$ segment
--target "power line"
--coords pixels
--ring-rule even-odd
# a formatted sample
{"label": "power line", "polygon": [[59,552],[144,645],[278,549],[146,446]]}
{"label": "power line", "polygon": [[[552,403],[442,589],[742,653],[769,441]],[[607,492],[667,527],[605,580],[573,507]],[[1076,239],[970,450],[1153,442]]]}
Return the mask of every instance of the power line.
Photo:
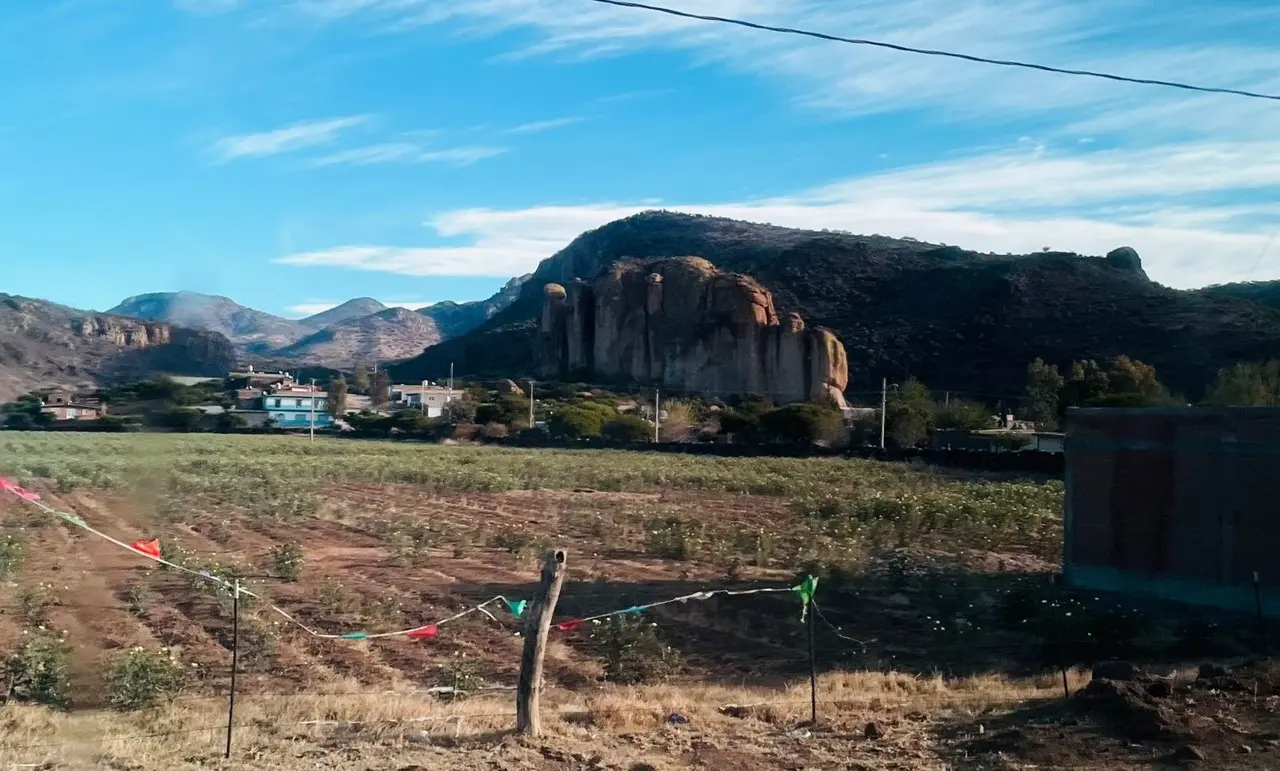
{"label": "power line", "polygon": [[757,30],[796,35],[834,42],[875,47],[902,52],[955,59],[984,64],[1025,69],[1072,76],[1089,77],[1133,84],[1158,86],[1198,92],[1230,95],[1265,100],[1280,101],[1280,95],[1269,94],[1235,89],[1203,86],[1174,81],[1131,77],[1096,71],[1063,68],[1014,60],[996,59],[948,51],[920,48],[881,41],[845,37],[795,28],[769,25],[732,18],[699,14],[626,0],[590,0],[597,3],[656,12],[688,19],[729,24]]}

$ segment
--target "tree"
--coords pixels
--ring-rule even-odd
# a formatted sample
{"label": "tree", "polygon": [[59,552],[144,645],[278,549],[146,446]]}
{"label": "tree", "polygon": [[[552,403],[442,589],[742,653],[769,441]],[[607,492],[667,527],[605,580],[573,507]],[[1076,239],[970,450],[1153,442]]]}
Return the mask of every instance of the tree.
{"label": "tree", "polygon": [[771,402],[763,400],[747,400],[732,408],[722,411],[720,418],[720,434],[732,436],[735,441],[744,442],[752,442],[757,441],[759,435],[761,417],[772,409]]}
{"label": "tree", "polygon": [[936,410],[935,425],[937,429],[949,429],[969,431],[976,431],[993,428],[994,424],[991,412],[986,406],[978,403],[962,400],[953,400],[948,404]]}
{"label": "tree", "polygon": [[365,395],[370,394],[370,380],[366,366],[361,362],[357,361],[354,366],[353,379],[351,386],[351,390],[355,393]]}
{"label": "tree", "polygon": [[1041,428],[1050,430],[1057,427],[1059,415],[1059,404],[1065,382],[1056,365],[1048,365],[1041,359],[1037,358],[1028,366],[1027,375],[1025,416]]}
{"label": "tree", "polygon": [[512,427],[519,423],[527,423],[527,417],[529,410],[529,401],[524,395],[517,393],[505,393],[492,402],[479,405],[476,410],[475,422],[485,424],[496,422]]}
{"label": "tree", "polygon": [[345,413],[348,390],[348,385],[344,377],[336,376],[328,383],[326,404],[328,413],[334,417],[340,417]]}
{"label": "tree", "polygon": [[390,399],[391,378],[385,371],[380,370],[374,375],[369,394],[370,398],[370,402],[375,408],[386,405]]}
{"label": "tree", "polygon": [[1110,379],[1107,374],[1093,359],[1073,362],[1071,372],[1064,384],[1059,404],[1059,415],[1063,415],[1068,406],[1086,406],[1104,398],[1110,392]]}
{"label": "tree", "polygon": [[1272,360],[1267,362],[1241,363],[1219,371],[1214,382],[1208,389],[1204,401],[1209,404],[1223,406],[1263,406],[1270,407],[1280,405],[1280,361]]}
{"label": "tree", "polygon": [[31,430],[37,427],[35,419],[26,412],[12,412],[7,415],[5,419],[5,428],[12,430]]}
{"label": "tree", "polygon": [[598,435],[602,432],[605,418],[600,412],[583,408],[579,406],[565,406],[556,410],[548,422],[548,429],[553,437],[564,439],[575,439]]}
{"label": "tree", "polygon": [[445,421],[453,425],[476,422],[477,408],[476,403],[464,398],[457,398],[448,402],[442,410],[442,416]]}
{"label": "tree", "polygon": [[659,430],[659,436],[662,441],[673,442],[678,442],[687,440],[696,421],[696,412],[691,404],[681,401],[670,401],[664,406],[665,414],[660,423]]}
{"label": "tree", "polygon": [[617,416],[604,423],[602,430],[604,435],[615,441],[630,443],[647,442],[653,435],[653,424],[637,415],[626,414]]}
{"label": "tree", "polygon": [[915,447],[927,438],[935,420],[935,406],[930,392],[925,385],[912,377],[888,397],[885,411],[886,432],[893,445],[899,448]]}
{"label": "tree", "polygon": [[247,420],[240,414],[233,412],[224,412],[216,416],[214,423],[215,432],[228,433],[247,427]]}
{"label": "tree", "polygon": [[1163,385],[1159,383],[1154,367],[1133,359],[1121,354],[1111,361],[1108,373],[1109,391],[1113,394],[1127,394],[1135,396],[1141,401],[1155,403],[1165,398],[1167,394]]}
{"label": "tree", "polygon": [[846,434],[842,414],[837,410],[825,405],[810,403],[794,403],[766,413],[760,418],[760,433],[771,441],[801,444],[818,444],[835,445],[841,443]]}

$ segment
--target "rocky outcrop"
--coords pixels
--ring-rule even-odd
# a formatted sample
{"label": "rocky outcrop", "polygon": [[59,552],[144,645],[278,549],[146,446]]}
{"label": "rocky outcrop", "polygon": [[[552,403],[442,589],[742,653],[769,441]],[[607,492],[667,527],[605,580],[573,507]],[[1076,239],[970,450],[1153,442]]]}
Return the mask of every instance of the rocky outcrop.
{"label": "rocky outcrop", "polygon": [[842,406],[849,373],[844,346],[828,329],[808,329],[797,313],[779,319],[770,292],[750,277],[718,271],[709,261],[696,257],[620,261],[591,282],[578,279],[567,285],[547,283],[536,343],[539,373],[545,377],[567,378],[577,375],[655,383],[677,390],[719,395],[764,395],[779,403],[828,400]]}
{"label": "rocky outcrop", "polygon": [[165,324],[140,322],[132,319],[115,316],[91,315],[72,320],[72,328],[79,337],[90,339],[101,339],[118,346],[132,348],[145,348],[169,343],[171,338],[171,327]]}

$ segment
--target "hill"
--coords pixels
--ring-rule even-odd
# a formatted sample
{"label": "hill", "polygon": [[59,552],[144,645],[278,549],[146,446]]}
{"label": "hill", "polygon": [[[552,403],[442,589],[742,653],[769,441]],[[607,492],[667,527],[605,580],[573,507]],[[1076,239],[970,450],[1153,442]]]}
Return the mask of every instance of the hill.
{"label": "hill", "polygon": [[363,297],[350,300],[330,309],[299,320],[302,325],[315,329],[319,329],[354,318],[370,315],[387,309],[384,304],[372,298]]}
{"label": "hill", "polygon": [[0,402],[37,388],[55,386],[78,387],[163,374],[222,376],[235,365],[235,353],[229,341],[219,334],[117,316],[82,311],[39,300],[0,293]]}
{"label": "hill", "polygon": [[519,296],[521,288],[529,278],[531,273],[509,280],[497,293],[485,300],[460,303],[445,301],[421,308],[417,312],[426,316],[434,321],[441,333],[443,339],[451,339],[476,328],[513,303]]}
{"label": "hill", "polygon": [[433,321],[422,314],[402,308],[390,308],[379,312],[335,323],[288,346],[275,351],[273,356],[337,368],[349,367],[358,362],[386,361],[406,358],[418,355],[427,347],[442,341],[441,332]]}
{"label": "hill", "polygon": [[994,255],[907,239],[800,230],[727,219],[648,211],[587,232],[538,266],[511,305],[471,332],[429,349],[421,356],[392,369],[395,378],[409,380],[442,377],[453,361],[459,374],[518,376],[533,372],[533,335],[546,284],[593,278],[621,259],[635,257],[701,256],[722,270],[750,275],[772,292],[779,315],[799,311],[809,324],[833,329],[847,347],[852,392],[878,390],[882,376],[896,382],[914,375],[935,388],[997,395],[1018,395],[1023,389],[1026,365],[1037,356],[1063,365],[1077,358],[1127,354],[1154,365],[1167,385],[1196,397],[1219,368],[1237,361],[1280,356],[1280,309],[1218,290],[1172,290],[1148,279],[1133,249],[1117,249],[1105,258],[1053,252],[1024,255]]}
{"label": "hill", "polygon": [[142,294],[130,297],[107,313],[171,324],[220,334],[245,351],[259,353],[289,345],[312,332],[314,328],[300,322],[280,317],[240,305],[229,298],[186,291]]}

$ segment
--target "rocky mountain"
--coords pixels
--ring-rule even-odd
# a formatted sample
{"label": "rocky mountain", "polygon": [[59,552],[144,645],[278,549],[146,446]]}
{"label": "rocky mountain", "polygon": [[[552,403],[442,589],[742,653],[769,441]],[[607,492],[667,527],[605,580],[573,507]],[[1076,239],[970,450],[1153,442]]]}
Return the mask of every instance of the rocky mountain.
{"label": "rocky mountain", "polygon": [[158,374],[220,376],[235,366],[235,352],[229,341],[220,334],[118,316],[82,311],[40,300],[0,294],[0,401],[6,401],[36,388],[53,386],[86,387],[100,383],[153,376]]}
{"label": "rocky mountain", "polygon": [[509,306],[518,298],[521,287],[531,274],[510,279],[505,286],[487,300],[462,303],[444,301],[418,309],[418,312],[432,319],[441,333],[443,339],[450,339],[478,327],[497,313]]}
{"label": "rocky mountain", "polygon": [[395,377],[411,381],[445,376],[452,361],[459,374],[517,376],[535,372],[535,333],[549,282],[567,286],[577,279],[592,281],[624,258],[700,256],[720,270],[749,275],[771,292],[779,316],[798,311],[809,325],[832,329],[847,349],[852,392],[878,392],[882,376],[897,382],[914,375],[935,388],[1002,396],[1022,393],[1027,363],[1037,357],[1064,365],[1077,358],[1126,354],[1154,365],[1165,383],[1196,398],[1218,369],[1237,361],[1280,357],[1280,309],[1220,290],[1175,291],[1148,279],[1134,250],[1120,248],[1103,258],[1056,252],[999,256],[907,239],[800,230],[717,218],[649,211],[587,232],[538,266],[512,304],[469,333],[427,349],[422,356],[391,369]]}
{"label": "rocky mountain", "polygon": [[387,306],[373,298],[363,297],[353,299],[327,310],[302,319],[298,322],[313,329],[321,329],[347,320],[380,312],[386,310]]}
{"label": "rocky mountain", "polygon": [[829,330],[807,328],[798,312],[779,319],[770,292],[751,277],[723,272],[699,257],[620,261],[590,283],[577,278],[567,288],[554,282],[544,285],[545,300],[538,328],[538,374],[562,380],[577,376],[595,379],[636,381],[660,384],[664,389],[723,395],[769,394],[776,402],[830,401],[843,407],[848,372],[845,348]]}
{"label": "rocky mountain", "polygon": [[351,318],[331,324],[291,345],[272,352],[274,357],[336,368],[350,367],[356,362],[383,362],[417,356],[428,346],[441,342],[442,336],[433,320],[419,313],[402,308],[390,308],[372,314]]}
{"label": "rocky mountain", "polygon": [[107,312],[113,314],[166,323],[193,329],[219,333],[247,352],[262,353],[291,344],[315,330],[306,324],[242,306],[228,298],[185,291],[144,294],[130,297]]}

